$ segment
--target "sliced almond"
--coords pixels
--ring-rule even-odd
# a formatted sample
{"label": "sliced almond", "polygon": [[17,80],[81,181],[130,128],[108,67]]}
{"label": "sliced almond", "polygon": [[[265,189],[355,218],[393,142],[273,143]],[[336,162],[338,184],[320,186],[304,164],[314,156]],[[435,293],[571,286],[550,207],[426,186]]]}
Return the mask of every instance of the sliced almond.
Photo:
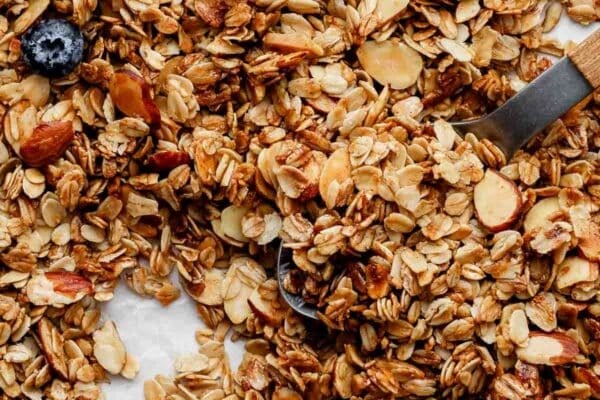
{"label": "sliced almond", "polygon": [[124,366],[120,373],[122,377],[131,380],[135,378],[138,373],[140,369],[140,364],[137,358],[130,353],[126,353],[126,361]]}
{"label": "sliced almond", "polygon": [[551,198],[546,198],[536,203],[528,212],[525,217],[523,224],[525,232],[528,233],[533,231],[538,228],[542,228],[551,223],[551,217],[559,212],[560,212],[558,197],[549,197]]}
{"label": "sliced almond", "polygon": [[223,303],[223,298],[221,294],[221,284],[225,277],[225,269],[213,268],[205,271],[204,276],[204,288],[201,294],[193,299],[200,303],[211,306],[219,305]]}
{"label": "sliced almond", "polygon": [[375,15],[377,16],[379,25],[383,25],[392,20],[405,10],[410,0],[381,0],[377,2],[377,6],[375,10]]}
{"label": "sliced almond", "polygon": [[291,33],[269,33],[263,38],[263,42],[266,48],[272,49],[284,53],[300,52],[304,51],[314,56],[320,56],[324,55],[324,50],[309,37],[299,32],[293,32]]}
{"label": "sliced almond", "polygon": [[268,324],[275,326],[279,325],[283,319],[284,315],[281,311],[274,307],[273,302],[266,299],[261,296],[259,288],[256,288],[252,293],[248,299],[250,307],[256,316]]}
{"label": "sliced almond", "polygon": [[547,332],[553,331],[557,326],[557,303],[553,294],[551,293],[539,293],[525,305],[525,311],[528,318],[541,329]]}
{"label": "sliced almond", "polygon": [[555,281],[555,284],[558,289],[562,289],[584,282],[591,282],[597,279],[599,271],[598,270],[598,264],[590,261],[584,258],[572,256],[573,257],[568,257],[559,265]]}
{"label": "sliced almond", "polygon": [[335,151],[326,161],[321,172],[319,183],[319,191],[321,196],[325,201],[328,208],[331,209],[335,207],[337,202],[337,197],[333,196],[329,196],[331,185],[340,185],[348,179],[351,179],[351,164],[347,148],[343,148]]}
{"label": "sliced almond", "polygon": [[120,373],[126,365],[127,358],[125,348],[120,338],[115,325],[112,321],[107,321],[100,329],[94,332],[93,337],[94,342],[93,353],[100,365],[108,372],[115,375]]}
{"label": "sliced almond", "polygon": [[516,349],[517,357],[521,360],[532,364],[553,366],[566,364],[574,361],[579,353],[579,348],[575,340],[566,334],[558,332],[550,333],[536,332],[532,332],[529,337],[529,341],[526,347]]}
{"label": "sliced almond", "polygon": [[518,217],[522,206],[521,193],[513,181],[496,171],[488,169],[485,174],[483,179],[475,186],[474,193],[474,204],[478,219],[482,225],[492,232],[496,232],[509,228]]}
{"label": "sliced almond", "polygon": [[221,294],[224,300],[224,308],[225,312],[233,324],[239,324],[245,321],[250,314],[251,310],[248,300],[258,285],[266,280],[266,274],[262,266],[255,261],[247,257],[239,257],[233,260],[221,285]]}
{"label": "sliced almond", "polygon": [[50,305],[57,306],[71,304],[80,300],[87,294],[93,293],[93,285],[88,279],[74,272],[60,271],[52,271],[34,274],[27,284],[26,292],[30,302],[36,305]]}
{"label": "sliced almond", "polygon": [[423,62],[420,54],[405,44],[395,40],[391,39],[382,42],[368,41],[362,44],[357,51],[357,55],[360,63],[367,73],[383,85],[390,85],[391,88],[399,90],[408,88],[416,82],[423,69]]}
{"label": "sliced almond", "polygon": [[242,225],[242,219],[244,215],[248,212],[248,208],[244,207],[240,207],[233,205],[224,209],[221,214],[221,226],[224,233],[228,236],[236,240],[243,242],[247,242],[250,240],[243,234]]}
{"label": "sliced almond", "polygon": [[186,373],[192,372],[199,373],[203,372],[208,368],[209,364],[209,358],[202,354],[187,354],[189,355],[184,355],[177,358],[174,365],[176,371],[179,372]]}
{"label": "sliced almond", "polygon": [[52,369],[64,380],[68,380],[68,372],[66,363],[66,359],[64,351],[64,339],[60,333],[52,323],[47,318],[43,318],[38,322],[37,329],[37,337],[39,341],[41,350]]}
{"label": "sliced almond", "polygon": [[526,314],[523,310],[518,309],[514,311],[511,315],[509,322],[509,336],[512,342],[516,344],[521,347],[526,346],[528,341],[529,335],[529,331]]}

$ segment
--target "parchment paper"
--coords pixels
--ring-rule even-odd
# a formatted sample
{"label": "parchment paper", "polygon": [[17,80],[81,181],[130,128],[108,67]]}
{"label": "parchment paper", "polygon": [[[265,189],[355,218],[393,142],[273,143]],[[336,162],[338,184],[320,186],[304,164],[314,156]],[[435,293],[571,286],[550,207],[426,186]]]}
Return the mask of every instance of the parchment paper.
{"label": "parchment paper", "polygon": [[[168,307],[163,307],[155,300],[142,298],[132,293],[124,284],[120,283],[113,300],[105,304],[103,315],[107,318],[114,320],[128,351],[134,354],[140,362],[141,367],[138,376],[132,382],[118,377],[113,377],[111,383],[103,386],[107,400],[134,400],[143,399],[143,382],[159,374],[173,375],[173,362],[177,356],[197,351],[198,346],[194,338],[195,331],[203,326],[201,320],[197,317],[194,304],[185,293],[175,302]],[[564,42],[568,40],[579,42],[589,35],[599,25],[582,27],[564,16],[557,28],[550,35]],[[234,370],[240,362],[243,351],[243,342],[234,343],[228,342],[226,346],[231,363]],[[178,278],[174,277],[172,281],[176,282]]]}

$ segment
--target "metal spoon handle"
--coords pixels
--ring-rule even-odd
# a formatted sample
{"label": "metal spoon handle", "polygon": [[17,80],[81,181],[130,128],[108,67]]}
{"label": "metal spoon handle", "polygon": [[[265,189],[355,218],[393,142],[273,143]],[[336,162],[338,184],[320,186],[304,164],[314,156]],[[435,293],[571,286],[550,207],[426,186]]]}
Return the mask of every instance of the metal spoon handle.
{"label": "metal spoon handle", "polygon": [[596,88],[600,87],[600,29],[599,29],[556,64],[533,81],[499,108],[485,117],[478,120],[453,123],[456,128],[463,132],[472,132],[480,137],[489,139],[496,144],[509,156],[513,154],[537,133],[564,114],[572,107],[586,97]]}

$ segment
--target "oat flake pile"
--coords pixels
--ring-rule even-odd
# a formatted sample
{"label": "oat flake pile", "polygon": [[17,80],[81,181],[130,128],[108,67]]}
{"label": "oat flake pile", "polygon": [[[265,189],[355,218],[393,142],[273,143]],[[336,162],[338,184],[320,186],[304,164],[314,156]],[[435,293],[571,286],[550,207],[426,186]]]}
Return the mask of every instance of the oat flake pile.
{"label": "oat flake pile", "polygon": [[[546,38],[563,14],[585,25],[600,18],[600,5],[592,0],[4,0],[0,2],[0,249],[0,399],[94,400],[103,398],[99,384],[115,374],[134,379],[140,365],[125,348],[114,324],[100,317],[100,303],[110,301],[120,280],[141,296],[153,298],[166,306],[181,295],[191,297],[208,329],[197,332],[199,352],[174,359],[175,373],[144,382],[145,400],[257,400],[434,398],[439,399],[555,399],[600,397],[599,204],[600,96],[590,96],[509,160],[489,142],[458,136],[446,121],[475,117],[491,111],[551,65],[550,56],[561,56],[571,45]],[[21,49],[28,31],[48,18],[68,20],[80,30],[85,40],[83,61],[69,74],[50,79],[26,66]],[[285,288],[319,307],[321,322],[303,321],[281,301],[273,271],[280,239],[292,251],[296,267],[285,279]],[[237,371],[231,371],[222,343],[228,332],[247,339],[244,360]]]}

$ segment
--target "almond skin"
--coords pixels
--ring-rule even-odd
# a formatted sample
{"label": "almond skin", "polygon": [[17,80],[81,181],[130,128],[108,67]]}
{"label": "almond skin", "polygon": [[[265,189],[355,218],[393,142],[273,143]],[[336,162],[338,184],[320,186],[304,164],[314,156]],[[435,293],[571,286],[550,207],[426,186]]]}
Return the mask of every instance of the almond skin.
{"label": "almond skin", "polygon": [[148,166],[154,171],[161,172],[165,171],[169,171],[181,165],[187,164],[190,162],[190,158],[188,154],[184,152],[180,151],[161,151],[151,155],[148,159]]}
{"label": "almond skin", "polygon": [[589,385],[593,395],[593,398],[600,398],[600,378],[593,372],[591,370],[584,367],[575,367],[572,371],[575,381],[581,383],[587,384]]}
{"label": "almond skin", "polygon": [[23,161],[29,165],[35,167],[44,166],[61,157],[72,141],[74,137],[74,133],[71,121],[56,121],[54,122],[44,123],[37,126],[29,137],[24,140],[20,147],[20,155]]}
{"label": "almond skin", "polygon": [[255,289],[253,293],[249,296],[248,300],[248,304],[255,315],[261,320],[270,325],[276,326],[280,325],[283,318],[282,314],[277,310],[273,308],[271,304],[260,296],[259,291]]}
{"label": "almond skin", "polygon": [[37,337],[42,351],[51,368],[56,372],[59,377],[65,380],[69,380],[68,373],[68,369],[65,360],[65,356],[63,348],[64,341],[54,325],[46,318],[41,318],[37,325]]}
{"label": "almond skin", "polygon": [[83,293],[89,294],[93,293],[93,285],[88,279],[76,273],[64,271],[51,271],[45,273],[46,278],[52,282],[54,290],[64,295],[74,297],[78,294]]}
{"label": "almond skin", "polygon": [[109,83],[109,91],[112,99],[116,107],[126,116],[142,118],[145,122],[153,126],[160,124],[160,112],[152,97],[149,85],[145,82],[143,78],[128,70],[123,70],[115,72]]}
{"label": "almond skin", "polygon": [[558,332],[549,333],[541,332],[532,332],[529,336],[529,341],[527,346],[516,350],[516,354],[520,360],[530,363],[530,364],[555,366],[570,363],[574,361],[579,353],[579,348],[575,340],[566,334]]}

